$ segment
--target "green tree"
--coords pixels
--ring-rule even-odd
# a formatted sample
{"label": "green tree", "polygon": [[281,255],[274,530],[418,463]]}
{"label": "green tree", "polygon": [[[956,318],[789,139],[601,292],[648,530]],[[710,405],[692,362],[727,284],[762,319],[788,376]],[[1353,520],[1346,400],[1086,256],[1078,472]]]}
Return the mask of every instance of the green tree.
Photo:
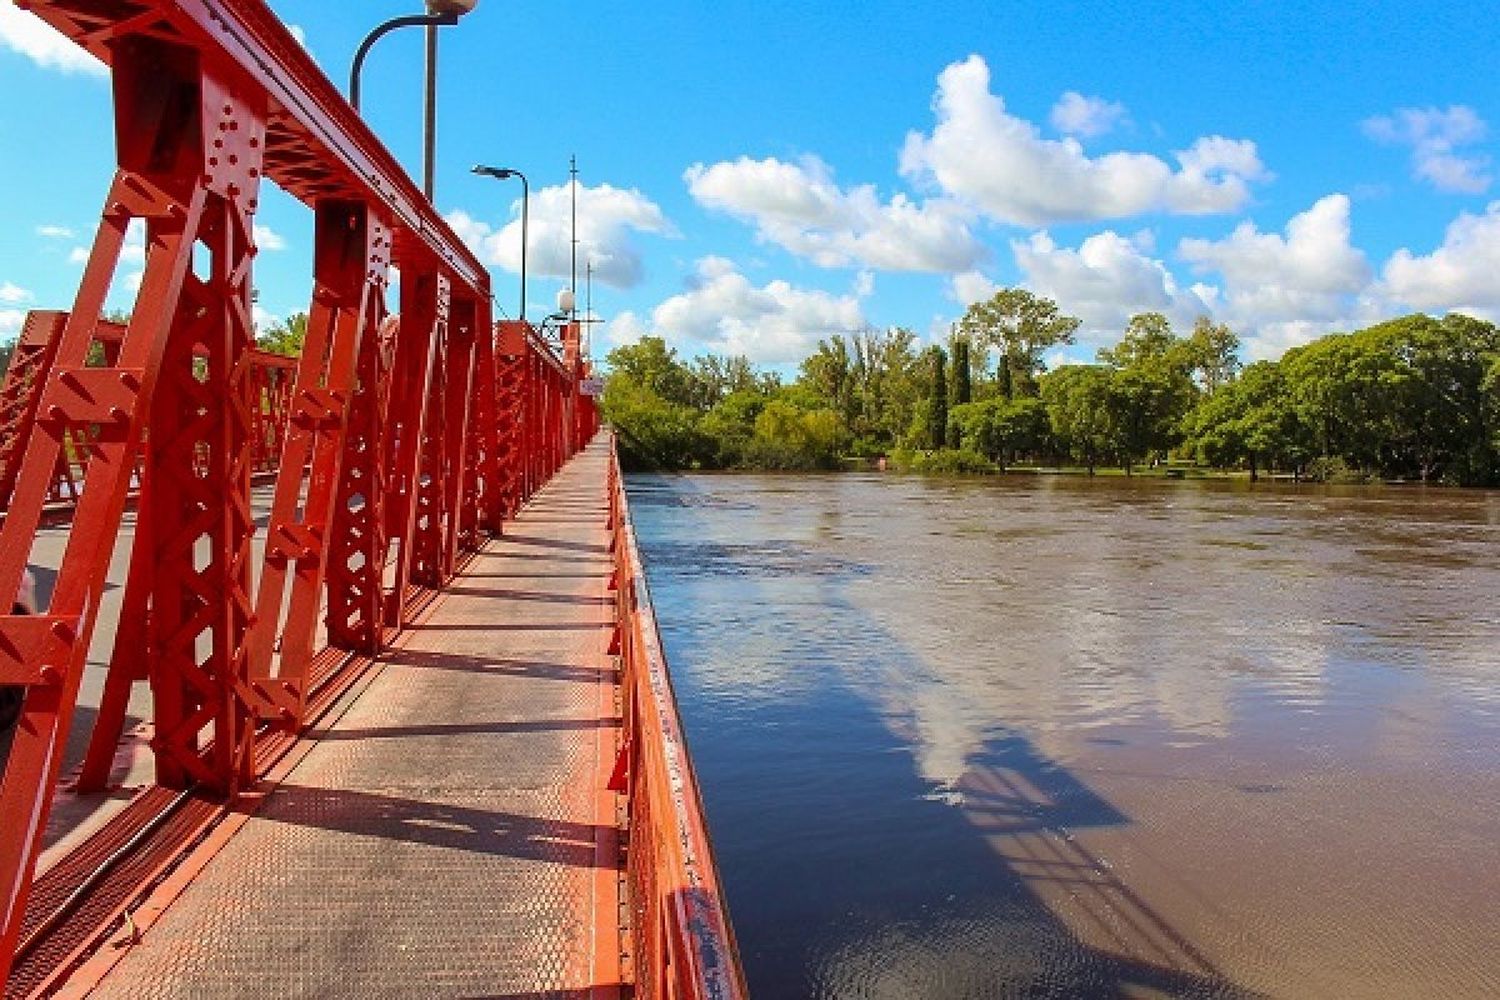
{"label": "green tree", "polygon": [[952,384],[950,396],[953,405],[962,405],[973,401],[970,343],[964,337],[954,337],[951,346],[952,368]]}
{"label": "green tree", "polygon": [[1048,432],[1048,418],[1046,406],[1040,399],[1027,397],[1006,400],[1002,396],[955,406],[949,413],[950,438],[957,437],[962,440],[964,449],[978,454],[1004,471],[1021,454],[1033,452],[1040,448]]}
{"label": "green tree", "polygon": [[836,466],[844,438],[838,414],[829,409],[802,409],[786,399],[773,399],[768,401],[755,420],[754,433],[749,445],[749,457],[758,468],[785,470],[832,468]]}
{"label": "green tree", "polygon": [[670,469],[693,468],[708,463],[715,451],[699,429],[699,414],[690,407],[664,399],[650,387],[641,384],[626,371],[614,371],[606,381],[603,405],[604,417],[617,430],[622,464],[628,469]]}
{"label": "green tree", "polygon": [[1042,376],[1040,389],[1052,432],[1059,444],[1074,460],[1082,462],[1092,476],[1099,461],[1115,453],[1118,447],[1113,387],[1114,371],[1103,365],[1064,365]]}
{"label": "green tree", "polygon": [[1252,481],[1257,479],[1262,468],[1287,467],[1298,473],[1306,459],[1305,438],[1288,394],[1284,372],[1275,362],[1261,361],[1246,368],[1236,381],[1224,385],[1203,400],[1189,421],[1191,440],[1200,458],[1214,466],[1231,467],[1243,462],[1248,466]]}
{"label": "green tree", "polygon": [[802,362],[799,382],[817,393],[826,406],[838,414],[847,423],[852,423],[859,413],[857,364],[849,342],[840,334],[819,342],[815,352]]}
{"label": "green tree", "polygon": [[927,443],[930,448],[940,448],[944,446],[946,439],[948,404],[947,398],[946,355],[940,346],[934,344],[930,350],[930,363],[929,400],[927,416]]}
{"label": "green tree", "polygon": [[1182,420],[1195,404],[1197,391],[1191,376],[1193,358],[1185,342],[1176,337],[1165,315],[1152,312],[1133,315],[1119,344],[1099,350],[1098,359],[1116,370],[1111,380],[1110,401],[1118,455],[1128,475],[1134,463],[1156,452],[1164,453],[1183,438]]}
{"label": "green tree", "polygon": [[765,390],[763,381],[747,358],[743,356],[723,357],[709,354],[697,357],[687,365],[686,391],[691,405],[702,411],[710,410],[730,394],[745,390]]}
{"label": "green tree", "polygon": [[1046,351],[1054,347],[1073,343],[1081,320],[1062,313],[1055,302],[1020,288],[1001,289],[987,301],[970,305],[957,325],[957,333],[975,345],[994,346],[999,352],[997,380],[1001,396],[1009,398],[1015,394],[1036,396],[1036,376],[1044,368],[1043,358]]}
{"label": "green tree", "polygon": [[272,324],[257,337],[257,345],[263,350],[278,354],[294,357],[301,355],[307,332],[308,314],[300,312],[288,316],[285,320]]}
{"label": "green tree", "polygon": [[617,347],[606,356],[606,364],[612,373],[622,375],[637,385],[650,390],[663,400],[677,405],[694,406],[702,401],[702,391],[696,387],[692,371],[677,358],[676,351],[668,346],[662,337],[644,336],[636,343]]}
{"label": "green tree", "polygon": [[713,464],[721,468],[731,468],[743,466],[748,462],[757,419],[768,403],[768,396],[756,387],[737,390],[727,395],[711,410],[700,419],[699,430],[711,442],[714,449]]}
{"label": "green tree", "polygon": [[1242,368],[1238,353],[1241,345],[1238,336],[1226,325],[1213,323],[1209,317],[1200,316],[1196,321],[1187,345],[1196,382],[1204,392],[1212,393],[1235,378]]}

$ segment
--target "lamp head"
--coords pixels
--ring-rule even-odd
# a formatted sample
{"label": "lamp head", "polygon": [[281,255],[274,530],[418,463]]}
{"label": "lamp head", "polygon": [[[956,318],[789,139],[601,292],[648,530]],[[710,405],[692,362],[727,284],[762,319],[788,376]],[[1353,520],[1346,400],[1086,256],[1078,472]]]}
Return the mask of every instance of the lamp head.
{"label": "lamp head", "polygon": [[494,177],[498,179],[508,179],[512,177],[519,176],[519,172],[509,168],[500,168],[482,165],[476,165],[471,168],[471,172],[478,175]]}
{"label": "lamp head", "polygon": [[571,289],[565,288],[559,291],[557,299],[558,312],[565,315],[570,313],[574,310],[575,304],[575,295]]}
{"label": "lamp head", "polygon": [[454,17],[455,19],[473,11],[477,5],[478,0],[427,0],[426,4],[427,14],[434,16],[445,15]]}

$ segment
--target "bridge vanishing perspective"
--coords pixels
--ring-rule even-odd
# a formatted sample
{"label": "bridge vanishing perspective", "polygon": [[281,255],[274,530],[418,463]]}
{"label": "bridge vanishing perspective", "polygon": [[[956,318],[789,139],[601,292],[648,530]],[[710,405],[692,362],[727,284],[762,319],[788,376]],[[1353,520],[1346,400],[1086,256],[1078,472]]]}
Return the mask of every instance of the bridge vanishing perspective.
{"label": "bridge vanishing perspective", "polygon": [[[31,315],[0,391],[0,590],[15,597],[0,623],[0,693],[20,706],[0,742],[0,967],[7,995],[405,995],[740,997],[746,993],[609,435],[580,383],[590,372],[576,321],[554,343],[524,321],[493,321],[487,273],[262,0],[36,0],[23,4],[111,67],[117,164],[72,310]],[[303,353],[293,361],[256,351],[251,317],[255,209],[268,180],[315,213],[314,285]],[[146,265],[128,323],[101,320],[130,223],[145,221]],[[86,673],[99,694],[86,749],[66,768]],[[114,800],[59,837],[52,813],[89,797]],[[133,744],[148,748],[150,780],[132,796],[119,791]],[[29,566],[50,571],[43,601],[28,599]],[[126,732],[130,704],[149,704],[144,732]],[[386,310],[388,284],[399,269],[399,311]]]}

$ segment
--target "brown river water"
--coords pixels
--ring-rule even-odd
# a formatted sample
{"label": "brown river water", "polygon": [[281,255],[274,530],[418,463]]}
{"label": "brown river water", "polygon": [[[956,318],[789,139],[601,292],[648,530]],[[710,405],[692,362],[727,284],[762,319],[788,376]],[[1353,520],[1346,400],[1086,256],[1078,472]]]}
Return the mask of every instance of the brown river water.
{"label": "brown river water", "polygon": [[1019,476],[969,481],[852,474],[823,476],[633,476],[630,497],[752,993],[759,997],[1500,997],[1500,493]]}

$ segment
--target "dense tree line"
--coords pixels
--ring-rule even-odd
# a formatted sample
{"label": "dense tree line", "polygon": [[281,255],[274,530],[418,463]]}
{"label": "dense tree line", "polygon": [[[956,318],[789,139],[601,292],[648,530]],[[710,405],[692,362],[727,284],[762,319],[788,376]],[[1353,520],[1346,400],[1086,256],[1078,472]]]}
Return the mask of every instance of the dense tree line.
{"label": "dense tree line", "polygon": [[637,468],[833,469],[846,460],[886,457],[899,467],[938,471],[992,471],[1026,463],[1126,470],[1172,462],[1316,479],[1401,479],[1477,485],[1500,485],[1500,329],[1460,313],[1436,319],[1418,313],[1348,334],[1331,334],[1270,361],[1240,366],[1238,337],[1227,327],[1202,317],[1190,331],[1178,332],[1160,312],[1135,315],[1115,344],[1098,351],[1096,363],[1046,367],[1046,355],[1074,342],[1079,323],[1051,301],[1020,289],[1006,289],[968,309],[946,344],[922,348],[912,331],[898,328],[823,339],[790,383],[739,358],[681,359],[658,337],[611,352],[604,409],[620,432],[625,460]]}

